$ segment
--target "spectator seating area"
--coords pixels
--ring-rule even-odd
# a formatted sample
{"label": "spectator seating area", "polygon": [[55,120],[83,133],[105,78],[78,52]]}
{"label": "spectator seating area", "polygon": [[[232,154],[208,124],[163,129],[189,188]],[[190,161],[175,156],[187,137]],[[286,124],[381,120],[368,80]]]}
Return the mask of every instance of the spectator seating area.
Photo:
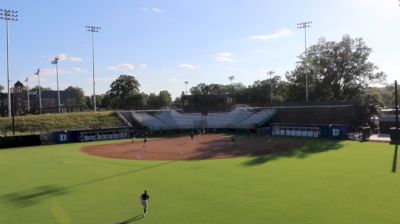
{"label": "spectator seating area", "polygon": [[169,124],[162,121],[156,117],[151,115],[146,112],[131,112],[131,115],[134,120],[143,126],[144,126],[152,130],[166,130],[171,129]]}
{"label": "spectator seating area", "polygon": [[272,119],[276,113],[276,110],[274,109],[264,109],[256,113],[251,114],[250,116],[240,122],[235,124],[234,127],[238,129],[244,129],[253,128],[258,125],[261,124],[262,124]]}
{"label": "spectator seating area", "polygon": [[244,129],[253,128],[259,125],[261,125],[269,121],[275,115],[276,111],[275,109],[263,109],[257,112],[253,112],[247,108],[243,107],[241,108],[237,108],[229,112],[213,113],[204,114],[198,113],[185,113],[174,110],[156,111],[133,111],[129,113],[123,113],[122,115],[128,120],[133,120],[142,126],[154,131],[161,130],[186,129],[206,128],[211,129],[223,129],[227,128]]}

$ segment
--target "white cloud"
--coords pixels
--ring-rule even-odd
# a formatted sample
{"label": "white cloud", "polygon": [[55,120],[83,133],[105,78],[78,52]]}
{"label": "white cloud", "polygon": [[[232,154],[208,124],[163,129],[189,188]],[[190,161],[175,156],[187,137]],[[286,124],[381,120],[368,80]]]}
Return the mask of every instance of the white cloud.
{"label": "white cloud", "polygon": [[80,67],[71,67],[69,68],[65,68],[61,69],[61,72],[66,73],[75,73],[86,72],[87,70]]}
{"label": "white cloud", "polygon": [[56,69],[42,69],[40,70],[40,74],[41,78],[43,76],[47,77],[45,76],[49,77],[47,76],[52,76],[56,74]]}
{"label": "white cloud", "polygon": [[[70,56],[64,53],[60,53],[57,57],[58,57],[60,62],[64,61],[71,62],[79,62],[83,61],[83,59],[79,57],[75,56]],[[53,59],[55,58],[50,58],[51,61],[55,60]]]}
{"label": "white cloud", "polygon": [[180,64],[175,67],[181,68],[187,70],[195,70],[200,68],[200,67],[199,65],[185,64]]}
{"label": "white cloud", "polygon": [[[96,77],[96,83],[102,82],[105,83],[110,83],[116,79],[116,77],[111,76],[109,77]],[[91,83],[93,82],[93,79],[92,78],[88,78],[84,80],[86,80],[86,82]]]}
{"label": "white cloud", "polygon": [[152,11],[156,13],[160,13],[162,10],[158,8],[154,8],[156,7],[152,8]]}
{"label": "white cloud", "polygon": [[369,10],[380,11],[398,11],[398,1],[390,0],[383,0],[379,1],[375,0],[353,0],[353,3],[359,7],[360,8]]}
{"label": "white cloud", "polygon": [[215,57],[215,61],[218,62],[232,62],[234,61],[233,56],[234,55],[230,52],[220,52],[222,53],[217,53]]}
{"label": "white cloud", "polygon": [[262,35],[257,35],[251,36],[247,39],[262,40],[269,40],[276,39],[282,37],[288,36],[293,34],[293,30],[292,32],[291,30],[286,28],[282,28],[281,30],[275,33]]}
{"label": "white cloud", "polygon": [[161,13],[163,10],[159,8],[154,7],[152,8],[142,7],[141,10],[143,11],[147,11],[151,12],[149,11],[156,13]]}
{"label": "white cloud", "polygon": [[130,71],[134,69],[134,65],[132,64],[118,64],[120,65],[108,66],[106,68],[107,70],[115,72],[120,71]]}
{"label": "white cloud", "polygon": [[183,82],[184,81],[176,78],[173,78],[169,80],[170,82],[175,83]]}
{"label": "white cloud", "polygon": [[141,64],[137,67],[140,69],[144,69],[148,67],[148,65],[146,64]]}
{"label": "white cloud", "polygon": [[[37,85],[38,77],[37,75],[33,75],[29,77],[29,85],[31,86],[33,85]],[[41,76],[40,79],[41,82],[46,82],[50,81],[48,79],[44,78]]]}
{"label": "white cloud", "polygon": [[[87,70],[80,67],[70,67],[68,68],[59,68],[59,75],[66,74],[70,74],[77,73],[86,72]],[[45,68],[40,70],[40,76],[49,77],[56,76],[56,69],[54,68]]]}
{"label": "white cloud", "polygon": [[79,62],[83,61],[83,59],[79,57],[77,57],[69,56],[68,60],[71,62]]}

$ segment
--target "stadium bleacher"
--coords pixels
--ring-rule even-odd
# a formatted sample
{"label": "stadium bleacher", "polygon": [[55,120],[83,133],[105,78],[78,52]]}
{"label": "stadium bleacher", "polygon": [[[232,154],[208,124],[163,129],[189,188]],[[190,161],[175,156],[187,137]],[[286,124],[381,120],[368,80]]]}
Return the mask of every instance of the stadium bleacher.
{"label": "stadium bleacher", "polygon": [[271,119],[272,119],[276,112],[276,109],[264,109],[260,111],[251,115],[251,116],[236,124],[234,127],[238,129],[244,129],[253,128],[258,125],[266,122]]}
{"label": "stadium bleacher", "polygon": [[166,110],[153,113],[142,111],[139,112],[135,111],[130,112],[133,120],[134,120],[143,126],[151,130],[161,130],[184,129],[209,128],[216,129],[224,129],[228,128],[243,129],[253,128],[257,125],[260,125],[266,122],[272,118],[277,111],[273,109],[263,109],[257,112],[253,112],[245,108],[237,108],[229,112],[213,113],[204,114],[198,113],[184,113],[173,110]]}
{"label": "stadium bleacher", "polygon": [[164,122],[157,118],[145,112],[131,112],[132,118],[142,125],[150,129],[151,130],[163,130],[174,129],[169,124]]}

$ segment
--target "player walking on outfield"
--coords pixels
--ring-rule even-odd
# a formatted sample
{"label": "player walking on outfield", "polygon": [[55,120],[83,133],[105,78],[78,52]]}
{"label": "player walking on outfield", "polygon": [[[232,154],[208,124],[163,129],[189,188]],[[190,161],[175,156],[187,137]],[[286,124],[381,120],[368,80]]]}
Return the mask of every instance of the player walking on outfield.
{"label": "player walking on outfield", "polygon": [[143,217],[144,216],[148,213],[147,208],[148,210],[148,202],[150,197],[149,196],[147,193],[146,189],[143,194],[140,197],[141,203],[143,207],[144,211]]}

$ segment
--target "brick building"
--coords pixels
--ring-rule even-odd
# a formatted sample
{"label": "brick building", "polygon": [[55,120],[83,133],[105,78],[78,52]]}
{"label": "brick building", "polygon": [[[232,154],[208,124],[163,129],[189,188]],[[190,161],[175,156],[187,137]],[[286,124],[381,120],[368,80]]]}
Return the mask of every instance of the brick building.
{"label": "brick building", "polygon": [[[41,95],[42,109],[39,108],[39,93],[29,93],[29,106],[28,103],[28,96],[27,89],[21,82],[17,81],[11,89],[11,99],[14,103],[15,115],[46,113],[57,113],[59,109],[57,105],[57,91],[53,90],[42,90]],[[83,105],[79,104],[76,94],[72,91],[60,91],[60,107],[62,112],[78,112],[84,109]],[[0,93],[0,116],[7,116],[8,112],[8,106],[7,93]]]}

